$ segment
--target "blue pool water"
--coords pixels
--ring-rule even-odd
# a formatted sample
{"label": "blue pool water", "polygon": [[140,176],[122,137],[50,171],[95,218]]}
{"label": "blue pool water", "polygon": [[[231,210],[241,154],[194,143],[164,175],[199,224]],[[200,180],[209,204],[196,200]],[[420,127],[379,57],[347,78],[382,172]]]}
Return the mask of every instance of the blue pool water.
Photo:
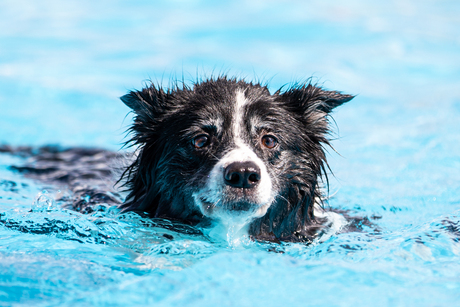
{"label": "blue pool water", "polygon": [[143,80],[152,79],[165,83],[174,78],[190,80],[222,71],[251,79],[271,80],[272,89],[313,76],[326,87],[358,95],[353,101],[337,109],[334,115],[339,137],[332,143],[340,155],[330,150],[329,160],[332,170],[330,207],[349,210],[355,215],[370,218],[380,230],[368,229],[359,233],[346,233],[324,237],[313,245],[291,244],[272,245],[248,242],[233,246],[179,225],[146,219],[131,213],[122,215],[101,203],[97,211],[86,215],[65,209],[63,201],[55,201],[66,190],[27,178],[11,169],[10,165],[23,165],[27,158],[0,153],[0,306],[281,306],[414,306],[456,306],[460,298],[460,68],[460,3],[456,1],[428,1],[402,0],[377,3],[366,1],[178,1],[15,1],[0,3],[0,144],[35,146],[55,144],[65,147],[85,146],[119,150],[127,126],[132,121],[127,108],[117,99],[128,90],[141,87]]}

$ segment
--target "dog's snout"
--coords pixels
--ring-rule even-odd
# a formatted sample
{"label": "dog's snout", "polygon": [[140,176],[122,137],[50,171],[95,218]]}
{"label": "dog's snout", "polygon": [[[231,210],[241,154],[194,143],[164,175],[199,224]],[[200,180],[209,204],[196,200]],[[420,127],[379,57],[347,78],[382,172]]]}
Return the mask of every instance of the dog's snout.
{"label": "dog's snout", "polygon": [[224,181],[227,185],[238,188],[252,188],[258,184],[261,178],[261,174],[260,169],[255,163],[251,162],[235,162],[230,164],[225,168],[224,173]]}

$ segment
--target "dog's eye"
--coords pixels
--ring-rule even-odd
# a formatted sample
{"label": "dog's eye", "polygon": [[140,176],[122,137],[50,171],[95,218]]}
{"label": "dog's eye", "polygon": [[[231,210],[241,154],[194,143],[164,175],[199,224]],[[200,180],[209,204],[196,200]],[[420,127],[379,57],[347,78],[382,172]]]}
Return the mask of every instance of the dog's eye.
{"label": "dog's eye", "polygon": [[202,148],[208,145],[209,143],[209,137],[206,135],[197,135],[192,141],[193,146],[198,149]]}
{"label": "dog's eye", "polygon": [[277,139],[273,136],[269,135],[266,135],[262,137],[261,141],[263,146],[270,149],[274,148],[277,144],[278,143]]}

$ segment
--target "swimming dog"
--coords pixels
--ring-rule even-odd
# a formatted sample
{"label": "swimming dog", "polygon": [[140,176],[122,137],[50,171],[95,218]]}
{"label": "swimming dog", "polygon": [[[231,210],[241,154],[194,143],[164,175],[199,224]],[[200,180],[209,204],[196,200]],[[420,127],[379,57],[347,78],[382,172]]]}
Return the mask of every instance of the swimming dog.
{"label": "swimming dog", "polygon": [[328,167],[324,148],[329,145],[329,118],[333,109],[351,100],[353,96],[326,90],[309,82],[298,84],[271,94],[267,86],[222,76],[195,83],[193,86],[178,85],[168,90],[152,84],[139,91],[131,91],[120,99],[134,112],[134,123],[129,129],[133,137],[126,143],[138,149],[133,162],[125,169],[122,178],[129,194],[121,208],[126,211],[146,212],[152,216],[194,224],[216,221],[227,225],[234,224],[243,225],[251,237],[261,240],[302,241],[310,240],[326,223],[327,215],[320,207],[323,198],[321,184],[325,179]]}

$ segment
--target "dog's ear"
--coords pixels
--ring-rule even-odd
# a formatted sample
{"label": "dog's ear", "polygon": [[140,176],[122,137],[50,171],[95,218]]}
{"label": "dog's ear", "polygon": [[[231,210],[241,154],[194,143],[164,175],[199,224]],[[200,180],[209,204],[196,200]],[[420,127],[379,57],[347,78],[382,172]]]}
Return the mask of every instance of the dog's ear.
{"label": "dog's ear", "polygon": [[145,88],[140,91],[132,91],[125,95],[119,98],[136,114],[136,121],[142,122],[146,124],[150,122],[154,122],[158,115],[162,113],[166,106],[167,101],[171,93],[166,93],[162,88],[158,89],[152,85]]}
{"label": "dog's ear", "polygon": [[139,91],[132,91],[120,98],[132,111],[135,115],[134,122],[128,130],[129,131],[134,133],[132,138],[126,144],[130,143],[133,144],[144,144],[155,139],[158,127],[159,127],[158,122],[161,121],[162,115],[164,114],[171,97],[171,92],[166,92],[160,88],[158,89],[152,85]]}
{"label": "dog's ear", "polygon": [[316,114],[327,115],[336,107],[341,105],[346,102],[350,101],[355,96],[343,94],[337,91],[328,91],[308,83],[307,85],[295,86],[280,94],[280,97],[287,102],[289,107],[299,110],[307,116]]}

